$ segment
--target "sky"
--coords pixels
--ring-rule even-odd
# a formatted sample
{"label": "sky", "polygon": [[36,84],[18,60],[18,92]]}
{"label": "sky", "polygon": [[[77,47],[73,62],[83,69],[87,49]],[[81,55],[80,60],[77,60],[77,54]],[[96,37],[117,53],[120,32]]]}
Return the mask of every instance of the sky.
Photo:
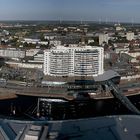
{"label": "sky", "polygon": [[129,22],[140,22],[140,0],[0,0],[0,20],[61,20],[78,20],[103,21],[108,21]]}

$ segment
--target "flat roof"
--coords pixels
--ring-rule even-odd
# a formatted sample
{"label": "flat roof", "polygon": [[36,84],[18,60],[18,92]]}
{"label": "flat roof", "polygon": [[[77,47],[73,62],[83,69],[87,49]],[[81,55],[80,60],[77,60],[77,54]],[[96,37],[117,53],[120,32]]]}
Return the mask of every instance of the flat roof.
{"label": "flat roof", "polygon": [[[99,46],[87,46],[86,44],[86,46],[72,47],[66,47],[62,45],[58,45],[60,46],[57,46],[53,48],[49,49],[50,50],[55,51],[56,50],[60,50],[58,49],[62,50],[60,49],[67,50],[72,49],[76,49],[81,50],[79,49],[83,50],[94,49],[103,49],[103,47]],[[45,49],[45,51],[46,51],[46,50]]]}
{"label": "flat roof", "polygon": [[120,77],[120,75],[116,72],[112,70],[107,70],[109,71],[105,71],[102,75],[97,75],[99,76],[94,77],[95,82],[99,82],[108,80],[116,77]]}
{"label": "flat roof", "polygon": [[31,133],[30,129],[34,128],[39,127],[39,129],[37,129],[37,134],[40,133],[40,138],[38,139],[45,140],[46,138],[51,139],[51,138],[56,139],[71,139],[75,140],[77,139],[84,140],[88,139],[105,140],[139,140],[140,138],[140,116],[138,115],[117,115],[115,116],[109,116],[92,118],[80,119],[69,120],[53,121],[27,121],[17,120],[19,121],[14,120],[0,119],[0,128],[1,126],[0,133],[0,138],[9,139],[7,138],[12,139],[23,140],[26,136],[26,135],[30,133],[32,135],[29,136],[34,136],[36,130],[32,131],[34,133]]}
{"label": "flat roof", "polygon": [[78,139],[76,138],[83,140],[87,139],[106,140],[139,140],[140,138],[140,116],[130,115],[121,115],[117,116],[110,116],[93,118],[81,119],[77,120],[65,121],[59,121],[54,123],[52,122],[50,131],[49,132],[49,133],[54,132],[58,132],[57,137],[59,139],[63,138],[64,139],[68,139],[72,137],[73,140]]}

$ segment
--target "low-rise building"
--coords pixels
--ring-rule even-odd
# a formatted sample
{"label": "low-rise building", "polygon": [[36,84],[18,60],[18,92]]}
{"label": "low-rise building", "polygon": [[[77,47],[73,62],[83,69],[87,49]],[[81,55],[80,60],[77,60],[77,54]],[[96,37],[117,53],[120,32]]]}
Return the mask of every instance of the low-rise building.
{"label": "low-rise building", "polygon": [[99,34],[99,45],[101,45],[105,42],[106,43],[108,43],[108,34]]}
{"label": "low-rise building", "polygon": [[126,37],[126,39],[130,41],[134,39],[134,32],[127,32]]}
{"label": "low-rise building", "polygon": [[2,57],[15,58],[24,58],[25,56],[25,51],[19,49],[11,48],[6,49],[2,48],[4,49],[0,49],[0,56]]}

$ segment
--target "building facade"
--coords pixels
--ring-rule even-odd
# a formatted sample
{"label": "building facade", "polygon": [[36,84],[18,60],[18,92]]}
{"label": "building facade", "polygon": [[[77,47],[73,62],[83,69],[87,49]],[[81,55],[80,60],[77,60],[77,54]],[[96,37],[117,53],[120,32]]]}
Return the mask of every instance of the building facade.
{"label": "building facade", "polygon": [[71,48],[69,47],[58,46],[58,47],[49,50],[45,50],[44,55],[44,73],[45,75],[56,76],[83,76],[81,75],[88,76],[96,76],[102,74],[104,70],[103,67],[104,51],[102,47],[95,47],[88,46]]}
{"label": "building facade", "polygon": [[108,34],[99,34],[99,45],[101,45],[105,42],[106,43],[108,43]]}
{"label": "building facade", "polygon": [[0,56],[2,57],[15,58],[24,58],[25,56],[25,51],[11,48],[7,49],[0,49]]}
{"label": "building facade", "polygon": [[126,39],[130,41],[134,39],[134,32],[127,32],[126,37]]}

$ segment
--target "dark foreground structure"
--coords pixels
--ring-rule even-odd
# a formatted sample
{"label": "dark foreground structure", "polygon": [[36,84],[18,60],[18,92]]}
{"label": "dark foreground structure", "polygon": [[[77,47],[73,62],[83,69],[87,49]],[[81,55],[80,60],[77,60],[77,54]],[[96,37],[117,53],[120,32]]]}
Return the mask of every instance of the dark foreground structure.
{"label": "dark foreground structure", "polygon": [[54,121],[42,122],[26,121],[0,120],[0,140],[52,140],[139,140],[140,138],[140,116],[132,115],[127,116],[123,116],[119,115],[121,116],[110,116],[94,118],[84,119],[73,120],[61,121]]}

